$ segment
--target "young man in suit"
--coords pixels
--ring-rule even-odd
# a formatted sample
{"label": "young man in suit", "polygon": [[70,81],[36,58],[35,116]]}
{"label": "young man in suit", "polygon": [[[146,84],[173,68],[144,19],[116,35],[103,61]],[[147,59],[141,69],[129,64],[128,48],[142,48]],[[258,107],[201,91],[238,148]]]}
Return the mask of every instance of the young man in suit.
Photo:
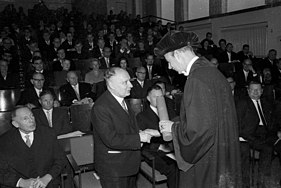
{"label": "young man in suit", "polygon": [[69,106],[73,104],[86,104],[94,101],[95,100],[95,96],[93,92],[92,94],[92,88],[90,84],[88,83],[78,82],[78,76],[76,72],[74,71],[69,71],[67,74],[67,81],[68,83],[60,87],[61,99],[62,106]]}
{"label": "young man in suit", "polygon": [[[165,152],[173,150],[169,147],[168,142],[164,141],[162,137],[156,137],[152,138],[150,143],[145,143],[143,147],[142,146],[142,151],[146,151],[155,157],[155,168],[161,173],[167,175],[167,184],[169,188],[178,188],[178,180],[179,170],[175,161],[165,155]],[[137,122],[140,130],[151,129],[159,131],[159,123],[158,110],[156,104],[156,98],[163,95],[161,87],[157,85],[154,85],[148,89],[147,99],[151,105],[142,112],[137,115]],[[172,120],[175,113],[173,109],[168,109],[169,118]],[[148,164],[152,165],[151,160],[146,160]]]}
{"label": "young man in suit", "polygon": [[35,115],[36,124],[41,126],[50,127],[53,129],[57,136],[58,135],[68,133],[72,131],[72,127],[70,126],[70,122],[69,118],[68,111],[67,109],[59,108],[54,108],[54,98],[53,93],[48,90],[46,90],[42,92],[41,91],[39,101],[42,107],[43,108],[34,109],[33,111],[34,117]]}
{"label": "young man in suit", "polygon": [[4,187],[21,187],[25,188],[36,187],[58,188],[60,183],[59,175],[60,175],[67,162],[63,151],[58,144],[56,136],[51,129],[43,126],[37,126],[33,114],[29,108],[25,107],[21,107],[14,110],[12,114],[12,123],[14,127],[0,137],[0,145],[1,149],[0,156],[0,185]]}
{"label": "young man in suit", "polygon": [[[239,127],[240,133],[240,137],[246,140],[249,145],[260,152],[259,170],[260,174],[258,183],[263,187],[270,187],[270,169],[274,142],[278,139],[277,134],[274,130],[272,119],[273,110],[273,106],[261,97],[263,90],[261,84],[258,82],[251,81],[248,86],[248,97],[244,98],[245,99],[239,101],[236,107]],[[245,144],[241,146],[242,169],[243,181],[244,186],[249,187],[250,182],[249,177],[249,148]]]}
{"label": "young man in suit", "polygon": [[136,188],[136,178],[140,165],[141,156],[140,154],[141,142],[150,142],[151,136],[143,131],[140,131],[136,123],[133,112],[129,104],[125,102],[124,98],[130,95],[130,90],[132,87],[129,74],[123,69],[115,67],[106,70],[105,77],[108,90],[97,99],[92,109],[91,115],[93,126],[94,139],[95,143],[94,151],[95,167],[100,178],[100,181],[103,188]]}

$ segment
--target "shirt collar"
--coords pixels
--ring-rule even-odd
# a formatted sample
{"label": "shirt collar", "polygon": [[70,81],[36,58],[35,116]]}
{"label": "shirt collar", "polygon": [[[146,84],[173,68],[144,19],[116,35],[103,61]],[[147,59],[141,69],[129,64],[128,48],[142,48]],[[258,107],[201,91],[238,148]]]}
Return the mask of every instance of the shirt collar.
{"label": "shirt collar", "polygon": [[122,103],[124,99],[124,98],[119,97],[114,94],[110,91],[110,92],[117,101],[121,104],[122,104]]}
{"label": "shirt collar", "polygon": [[188,76],[190,73],[191,68],[194,63],[194,62],[200,57],[196,56],[194,57],[193,57],[191,61],[189,63],[186,69],[186,71],[181,72],[186,76]]}
{"label": "shirt collar", "polygon": [[150,107],[154,113],[158,116],[158,112],[157,108],[151,105],[150,106]]}
{"label": "shirt collar", "polygon": [[52,108],[49,110],[44,109],[42,110],[46,113],[49,111],[52,115],[53,108]]}
{"label": "shirt collar", "polygon": [[31,132],[27,134],[19,130],[21,136],[24,141],[26,141],[26,137],[24,136],[29,135],[29,138],[32,142],[34,137],[34,132]]}

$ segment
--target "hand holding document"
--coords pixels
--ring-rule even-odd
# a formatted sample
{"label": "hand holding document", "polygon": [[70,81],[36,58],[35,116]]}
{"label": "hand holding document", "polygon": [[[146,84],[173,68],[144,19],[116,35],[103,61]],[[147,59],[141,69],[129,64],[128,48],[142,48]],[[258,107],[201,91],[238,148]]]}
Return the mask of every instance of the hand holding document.
{"label": "hand holding document", "polygon": [[160,137],[161,135],[159,131],[154,129],[145,129],[144,132],[152,136],[153,137]]}
{"label": "hand holding document", "polygon": [[73,137],[78,137],[84,135],[82,134],[86,134],[80,131],[75,131],[73,132],[72,132],[65,134],[57,136],[57,139],[61,139]]}

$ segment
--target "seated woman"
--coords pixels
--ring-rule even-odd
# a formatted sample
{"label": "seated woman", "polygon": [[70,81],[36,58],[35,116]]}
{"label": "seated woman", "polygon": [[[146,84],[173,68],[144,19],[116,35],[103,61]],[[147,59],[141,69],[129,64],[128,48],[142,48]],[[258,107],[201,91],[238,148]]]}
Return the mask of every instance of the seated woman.
{"label": "seated woman", "polygon": [[104,81],[104,73],[103,71],[99,69],[100,65],[100,61],[98,59],[94,58],[93,58],[90,63],[89,67],[90,71],[85,75],[85,81],[86,83],[90,83],[92,86],[92,92],[97,94],[98,93],[97,89],[98,91],[97,85],[101,85],[98,83],[103,83]]}
{"label": "seated woman", "polygon": [[119,65],[120,67],[128,72],[132,80],[133,77],[134,79],[134,74],[132,69],[127,66],[128,65],[128,61],[127,58],[123,57],[121,57],[119,61]]}

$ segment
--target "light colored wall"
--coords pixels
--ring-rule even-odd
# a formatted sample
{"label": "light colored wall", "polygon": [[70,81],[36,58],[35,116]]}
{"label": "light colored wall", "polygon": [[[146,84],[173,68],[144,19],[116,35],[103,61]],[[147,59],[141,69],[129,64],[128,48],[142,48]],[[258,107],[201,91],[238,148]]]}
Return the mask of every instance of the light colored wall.
{"label": "light colored wall", "polygon": [[200,18],[204,17],[209,16],[209,0],[189,0],[188,3],[188,19],[190,20],[198,18]]}
{"label": "light colored wall", "polygon": [[230,12],[244,9],[260,6],[265,5],[265,0],[228,0],[227,3],[227,12]]}
{"label": "light colored wall", "polygon": [[[281,6],[276,7],[259,10],[227,16],[210,19],[206,19],[201,21],[189,23],[181,24],[183,26],[187,29],[194,29],[194,31],[197,31],[201,41],[205,36],[205,32],[209,31],[213,33],[213,39],[216,44],[222,36],[221,32],[223,28],[227,27],[249,25],[261,23],[267,23],[266,42],[266,51],[263,53],[266,55],[269,49],[276,49],[278,53],[277,56],[281,58],[281,41],[280,43],[281,35],[280,19]],[[233,41],[228,41],[231,42]]]}
{"label": "light colored wall", "polygon": [[[175,4],[174,0],[161,0],[161,15],[160,17],[171,20],[175,21],[173,20],[175,20],[174,13],[174,2]],[[163,24],[165,24],[168,22],[164,20],[163,19]]]}
{"label": "light colored wall", "polygon": [[120,10],[126,11],[129,14],[133,13],[132,12],[132,0],[107,0],[107,12],[109,13],[110,10],[113,10],[115,14],[117,14],[121,11]]}

